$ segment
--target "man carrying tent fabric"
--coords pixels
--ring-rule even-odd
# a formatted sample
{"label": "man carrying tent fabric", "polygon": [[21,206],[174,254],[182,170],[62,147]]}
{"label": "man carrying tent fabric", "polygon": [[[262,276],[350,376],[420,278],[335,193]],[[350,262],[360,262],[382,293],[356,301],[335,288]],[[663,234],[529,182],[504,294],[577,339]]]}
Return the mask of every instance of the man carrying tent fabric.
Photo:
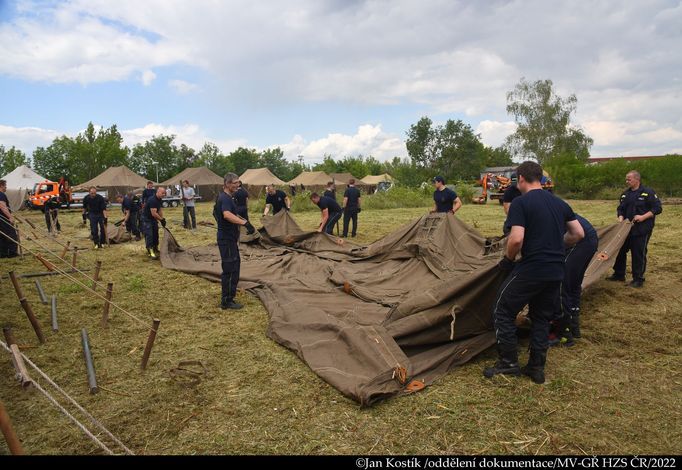
{"label": "man carrying tent fabric", "polygon": [[141,239],[141,235],[139,225],[140,197],[130,192],[123,198],[122,205],[122,210],[124,214],[124,222],[126,229],[126,231],[131,233],[135,236],[135,240],[138,241]]}
{"label": "man carrying tent fabric", "polygon": [[145,242],[149,257],[153,260],[157,260],[159,255],[159,222],[164,229],[166,226],[166,221],[163,215],[162,200],[166,195],[166,191],[163,187],[159,187],[154,195],[149,198],[145,203],[143,211],[143,219]]}
{"label": "man carrying tent fabric", "polygon": [[83,213],[87,213],[90,222],[91,236],[95,249],[102,248],[106,241],[106,226],[108,217],[107,206],[107,202],[102,195],[97,193],[96,187],[92,186],[89,189],[89,194],[83,198]]}
{"label": "man carrying tent fabric", "polygon": [[[561,281],[564,277],[565,245],[573,245],[584,237],[584,232],[573,211],[568,204],[547,191],[543,191],[540,183],[543,168],[537,163],[528,161],[521,164],[517,169],[519,189],[523,195],[512,202],[509,213],[509,221],[512,228],[507,241],[505,256],[500,263],[500,268],[508,274],[499,289],[493,310],[493,318],[496,335],[499,358],[495,365],[484,370],[483,374],[487,378],[502,374],[519,376],[522,372],[538,384],[545,382],[544,369],[548,344],[549,324],[555,317],[558,307]],[[517,315],[525,305],[529,305],[529,316],[532,321],[529,362],[523,369],[519,368],[515,319]],[[514,261],[520,251],[523,258],[518,262]]]}
{"label": "man carrying tent fabric", "polygon": [[273,215],[277,213],[283,209],[290,210],[291,206],[291,202],[287,195],[281,190],[277,190],[273,184],[267,186],[267,192],[265,209],[263,215],[266,216],[269,212],[271,206],[273,210]]}
{"label": "man carrying tent fabric", "polygon": [[[195,194],[194,190],[190,185],[188,180],[184,180],[182,183],[181,194],[184,205],[183,210],[183,227],[187,229],[196,229],[195,201],[194,200]],[[190,222],[190,217],[191,219],[191,225]]]}
{"label": "man carrying tent fabric", "polygon": [[622,193],[617,211],[618,219],[621,222],[626,219],[630,220],[633,224],[627,239],[621,248],[614,264],[614,274],[607,279],[611,281],[624,281],[626,268],[627,252],[631,251],[633,281],[628,285],[638,288],[643,287],[646,264],[647,247],[654,227],[655,216],[662,212],[661,202],[653,189],[641,185],[641,177],[639,172],[633,170],[627,173],[626,182],[629,188]]}
{"label": "man carrying tent fabric", "polygon": [[237,211],[237,215],[241,217],[246,220],[249,220],[248,213],[248,201],[249,195],[247,191],[243,187],[241,181],[239,183],[239,187],[233,196]]}
{"label": "man carrying tent fabric", "polygon": [[17,233],[14,227],[14,220],[7,195],[5,194],[7,189],[7,182],[4,180],[0,180],[0,231],[2,232],[0,235],[0,258],[12,258],[18,256],[18,242]]}
{"label": "man carrying tent fabric", "polygon": [[336,200],[326,196],[320,197],[317,193],[313,192],[310,197],[313,203],[317,205],[321,210],[321,221],[317,231],[332,234],[333,228],[340,218],[343,212]]}
{"label": "man carrying tent fabric", "polygon": [[221,309],[241,309],[243,306],[235,301],[240,272],[240,263],[239,244],[240,226],[245,226],[248,234],[253,234],[256,230],[250,222],[236,215],[236,207],[233,197],[239,186],[239,177],[233,173],[227,173],[224,178],[223,190],[216,200],[213,213],[215,219],[218,225],[217,242],[221,257],[222,272],[221,277]]}
{"label": "man carrying tent fabric", "polygon": [[348,182],[348,187],[345,191],[343,201],[343,233],[342,235],[344,238],[348,236],[348,226],[350,221],[352,220],[352,229],[351,236],[355,238],[357,231],[358,214],[361,210],[361,195],[359,190],[355,186],[355,179],[351,178]]}
{"label": "man carrying tent fabric", "polygon": [[445,186],[445,179],[441,176],[436,176],[433,180],[435,188],[433,197],[434,201],[434,204],[432,212],[448,213],[455,214],[462,205],[462,203],[456,192],[450,189]]}
{"label": "man carrying tent fabric", "polygon": [[61,201],[60,197],[56,196],[52,196],[46,201],[45,201],[43,210],[44,210],[45,219],[48,232],[52,232],[55,230],[60,233],[61,227],[58,218],[58,210],[61,205]]}

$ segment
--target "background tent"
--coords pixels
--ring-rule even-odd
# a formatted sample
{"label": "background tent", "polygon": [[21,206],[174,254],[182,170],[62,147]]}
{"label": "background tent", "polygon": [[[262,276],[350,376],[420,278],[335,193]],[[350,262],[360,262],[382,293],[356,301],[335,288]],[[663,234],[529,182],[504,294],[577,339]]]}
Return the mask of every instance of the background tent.
{"label": "background tent", "polygon": [[17,211],[24,207],[24,202],[27,197],[28,191],[31,191],[36,184],[40,183],[46,179],[25,165],[21,165],[0,179],[4,179],[7,183],[7,189],[6,194],[8,198],[10,207],[12,211]]}
{"label": "background tent", "polygon": [[362,179],[361,181],[367,185],[376,185],[381,182],[396,182],[390,175],[385,173],[381,175],[369,175]]}
{"label": "background tent", "polygon": [[190,185],[195,188],[197,195],[201,195],[203,201],[213,201],[223,188],[223,178],[216,174],[206,167],[202,166],[203,167],[187,168],[177,175],[165,181],[160,183],[160,186],[166,187],[171,186],[174,196],[176,193],[176,186],[180,184],[180,181],[188,180]]}
{"label": "background tent", "polygon": [[253,196],[260,196],[264,191],[265,186],[272,184],[279,186],[286,186],[285,182],[276,176],[267,168],[258,168],[256,169],[248,169],[240,176],[240,180],[247,191]]}
{"label": "background tent", "polygon": [[362,186],[366,186],[360,179],[355,177],[351,173],[345,172],[347,173],[331,173],[330,175],[334,182],[337,187],[343,186],[347,186],[350,179],[355,179],[355,187]]}
{"label": "background tent", "polygon": [[88,181],[74,187],[74,191],[87,190],[89,187],[94,186],[101,190],[107,190],[109,200],[114,201],[117,196],[124,196],[127,192],[135,190],[136,188],[145,187],[147,179],[137,174],[125,166],[119,166],[109,168],[99,175]]}
{"label": "background tent", "polygon": [[297,186],[304,185],[306,189],[316,191],[327,186],[325,185],[332,180],[331,176],[322,171],[308,172],[304,171],[295,178],[289,181],[289,185],[295,185]]}

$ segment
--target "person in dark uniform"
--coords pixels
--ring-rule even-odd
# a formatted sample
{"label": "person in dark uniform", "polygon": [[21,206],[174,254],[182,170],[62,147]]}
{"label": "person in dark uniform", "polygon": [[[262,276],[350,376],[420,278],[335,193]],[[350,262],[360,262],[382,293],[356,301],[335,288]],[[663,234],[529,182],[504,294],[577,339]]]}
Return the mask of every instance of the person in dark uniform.
{"label": "person in dark uniform", "polygon": [[248,213],[248,201],[249,195],[247,191],[242,187],[242,183],[239,181],[239,186],[233,197],[237,210],[236,214],[246,220],[249,220]]}
{"label": "person in dark uniform", "polygon": [[287,195],[281,190],[276,190],[275,186],[271,184],[267,188],[267,192],[264,211],[263,216],[266,216],[269,212],[271,206],[273,211],[273,215],[277,213],[283,209],[290,210],[291,206],[291,202]]}
{"label": "person in dark uniform", "polygon": [[296,196],[296,185],[294,184],[290,184],[290,190],[291,196]]}
{"label": "person in dark uniform", "polygon": [[83,202],[83,212],[87,214],[90,222],[91,234],[91,238],[94,244],[95,249],[102,248],[106,241],[106,226],[108,218],[107,203],[103,196],[97,194],[96,187],[93,186],[89,188],[89,194],[84,197]]}
{"label": "person in dark uniform", "polygon": [[455,214],[462,205],[462,203],[456,192],[450,189],[445,186],[445,179],[441,176],[436,176],[433,180],[435,190],[433,195],[434,203],[433,210],[430,212],[448,213]]}
{"label": "person in dark uniform", "polygon": [[139,225],[140,197],[130,192],[123,198],[122,205],[122,210],[124,214],[124,220],[126,231],[131,233],[135,236],[135,240],[138,241],[141,239],[141,235]]}
{"label": "person in dark uniform", "polygon": [[355,179],[350,179],[348,186],[344,193],[343,204],[343,236],[344,238],[348,236],[348,229],[349,221],[352,221],[352,229],[351,236],[355,238],[357,231],[358,214],[361,210],[361,193],[355,186]]}
{"label": "person in dark uniform", "polygon": [[323,196],[332,198],[332,199],[336,200],[336,189],[335,185],[333,181],[331,181],[327,183],[327,187],[323,194]]}
{"label": "person in dark uniform", "polygon": [[162,200],[166,195],[166,190],[160,186],[154,195],[149,198],[145,203],[143,211],[143,227],[145,238],[145,244],[149,257],[154,260],[157,260],[159,256],[159,224],[165,228],[166,226],[166,221],[163,215]]}
{"label": "person in dark uniform", "polygon": [[221,309],[241,309],[243,306],[235,301],[240,273],[240,263],[239,244],[240,226],[245,226],[248,235],[253,234],[256,230],[249,221],[236,215],[237,207],[233,198],[239,186],[239,177],[233,173],[227,173],[224,178],[223,190],[217,199],[214,208],[213,214],[218,226],[217,237],[217,242],[221,257],[222,270],[221,279]]}
{"label": "person in dark uniform", "polygon": [[317,231],[332,234],[334,227],[340,218],[343,212],[336,200],[326,196],[320,197],[317,193],[313,192],[310,197],[313,203],[317,205],[321,210],[321,221]]}
{"label": "person in dark uniform", "polygon": [[[512,202],[509,213],[509,217],[512,228],[507,241],[505,256],[500,263],[500,270],[509,273],[499,288],[493,310],[493,317],[499,358],[495,365],[484,370],[483,374],[487,379],[499,374],[528,376],[536,383],[544,383],[544,369],[548,344],[549,326],[559,308],[560,286],[564,276],[565,245],[574,245],[584,237],[584,232],[568,203],[541,189],[542,166],[534,162],[524,162],[518,168],[518,186],[523,195]],[[518,363],[516,316],[525,305],[529,305],[529,316],[531,320],[530,354],[528,363],[522,370]],[[520,250],[522,257],[518,263],[514,261]]]}
{"label": "person in dark uniform", "polygon": [[550,340],[550,346],[560,345],[572,346],[575,338],[581,337],[579,320],[582,288],[581,287],[587,267],[597,251],[599,242],[596,229],[584,218],[576,213],[576,219],[580,224],[584,233],[584,238],[578,243],[571,247],[567,247],[565,256],[564,277],[561,287],[561,310],[557,325],[557,331],[556,338]]}
{"label": "person in dark uniform", "polygon": [[645,280],[644,275],[646,267],[647,246],[653,230],[656,216],[662,212],[661,202],[653,189],[641,185],[641,175],[635,170],[626,173],[626,183],[630,188],[621,194],[620,203],[617,209],[618,220],[622,222],[626,218],[634,224],[627,239],[621,248],[615,262],[613,275],[606,279],[613,281],[625,281],[625,276],[627,256],[627,252],[631,251],[633,280],[629,285],[633,287],[641,288]]}
{"label": "person in dark uniform", "polygon": [[18,240],[17,233],[14,226],[14,220],[7,195],[6,196],[7,185],[6,180],[0,180],[0,230],[3,234],[0,234],[0,258],[12,258],[18,256]]}
{"label": "person in dark uniform", "polygon": [[[517,181],[518,181],[516,173],[512,173],[511,178],[511,183],[509,187],[504,190],[502,200],[503,208],[506,216],[508,215],[509,209],[513,200],[522,195],[517,186]],[[508,223],[508,219],[506,219],[503,228],[503,234],[507,235],[511,229],[511,227]]]}
{"label": "person in dark uniform", "polygon": [[61,205],[61,199],[57,196],[51,196],[44,204],[44,212],[46,224],[48,232],[52,232],[54,227],[57,232],[61,232],[61,227],[58,218],[58,210]]}
{"label": "person in dark uniform", "polygon": [[154,187],[154,183],[151,181],[147,181],[146,186],[142,193],[141,199],[142,205],[141,209],[144,209],[144,205],[145,205],[148,199],[156,194],[156,191]]}

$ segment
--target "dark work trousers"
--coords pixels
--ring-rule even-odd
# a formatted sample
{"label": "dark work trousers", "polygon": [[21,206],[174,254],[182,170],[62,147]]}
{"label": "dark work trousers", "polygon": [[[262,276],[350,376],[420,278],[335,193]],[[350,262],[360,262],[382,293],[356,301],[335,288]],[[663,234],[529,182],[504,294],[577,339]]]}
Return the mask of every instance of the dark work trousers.
{"label": "dark work trousers", "polygon": [[240,256],[237,241],[218,240],[218,247],[220,252],[221,258],[222,273],[221,277],[222,295],[222,301],[230,301],[235,298],[240,274]]}
{"label": "dark work trousers", "polygon": [[352,221],[352,236],[355,237],[357,232],[358,211],[357,208],[351,208],[345,207],[343,215],[343,237],[348,237],[348,231],[349,221]]}
{"label": "dark work trousers", "polygon": [[237,215],[247,220],[249,220],[248,213],[248,206],[237,206],[236,215]]}
{"label": "dark work trousers", "polygon": [[49,232],[53,231],[52,230],[52,222],[54,219],[56,229],[61,232],[61,227],[58,218],[58,209],[49,209],[45,208],[44,212],[45,216],[46,225]]}
{"label": "dark work trousers", "polygon": [[126,230],[133,233],[133,235],[138,236],[140,235],[140,230],[138,217],[140,213],[131,211],[130,210],[128,218],[126,222]]}
{"label": "dark work trousers", "polygon": [[651,236],[651,233],[640,235],[629,235],[619,252],[614,265],[614,275],[625,278],[627,253],[630,250],[632,259],[632,269],[633,279],[644,281],[644,274],[646,270],[647,244]]}
{"label": "dark work trousers", "polygon": [[106,243],[106,239],[104,223],[104,215],[97,215],[89,214],[90,225],[91,231],[91,238],[94,243],[97,243],[102,245]]}
{"label": "dark work trousers", "polygon": [[329,234],[333,234],[333,229],[336,224],[341,217],[342,216],[342,212],[337,212],[333,213],[330,213],[326,224],[324,228],[324,231]]}
{"label": "dark work trousers", "polygon": [[560,325],[565,327],[569,325],[572,317],[579,315],[580,311],[581,291],[581,286],[585,272],[598,247],[597,241],[583,240],[567,251],[565,261],[565,275],[561,287],[561,304]]}
{"label": "dark work trousers", "polygon": [[159,243],[159,222],[155,219],[143,218],[143,227],[145,239],[145,245],[147,249],[157,248]]}
{"label": "dark work trousers", "polygon": [[196,222],[195,207],[193,206],[189,207],[184,205],[183,210],[183,228],[190,228],[190,216],[191,218],[191,228],[196,229]]}
{"label": "dark work trousers", "polygon": [[559,298],[561,281],[528,280],[520,278],[517,274],[511,273],[499,288],[493,311],[493,318],[498,347],[501,354],[506,353],[512,356],[510,362],[515,362],[517,351],[517,340],[515,320],[517,315],[527,303],[529,306],[529,316],[532,321],[530,341],[530,351],[544,352],[547,350],[550,321],[554,319],[559,307]]}
{"label": "dark work trousers", "polygon": [[[17,256],[18,248],[16,241],[17,241],[17,233],[14,227],[4,220],[4,214],[2,214],[2,219],[0,219],[0,230],[3,234],[0,234],[0,258],[4,258]],[[10,239],[6,238],[7,235]]]}

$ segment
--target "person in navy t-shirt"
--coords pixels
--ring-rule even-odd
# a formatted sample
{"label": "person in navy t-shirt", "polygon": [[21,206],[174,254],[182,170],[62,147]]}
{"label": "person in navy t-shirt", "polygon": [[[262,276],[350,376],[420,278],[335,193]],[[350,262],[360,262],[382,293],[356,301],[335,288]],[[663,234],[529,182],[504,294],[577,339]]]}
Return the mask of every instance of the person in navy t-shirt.
{"label": "person in navy t-shirt", "polygon": [[435,190],[433,195],[434,203],[432,213],[436,212],[443,213],[449,213],[453,214],[457,212],[462,205],[462,203],[456,192],[450,189],[445,186],[445,179],[441,176],[436,176],[433,180]]}
{"label": "person in navy t-shirt", "polygon": [[317,231],[331,234],[335,225],[340,218],[343,212],[336,200],[326,196],[320,196],[314,192],[310,197],[313,203],[317,205],[321,210],[321,221]]}
{"label": "person in navy t-shirt", "polygon": [[284,209],[288,211],[291,207],[291,202],[288,196],[284,192],[280,190],[276,190],[275,186],[272,184],[267,187],[267,194],[265,204],[266,202],[264,211],[263,216],[265,216],[269,213],[271,206],[273,211],[273,215],[278,213],[280,210]]}

